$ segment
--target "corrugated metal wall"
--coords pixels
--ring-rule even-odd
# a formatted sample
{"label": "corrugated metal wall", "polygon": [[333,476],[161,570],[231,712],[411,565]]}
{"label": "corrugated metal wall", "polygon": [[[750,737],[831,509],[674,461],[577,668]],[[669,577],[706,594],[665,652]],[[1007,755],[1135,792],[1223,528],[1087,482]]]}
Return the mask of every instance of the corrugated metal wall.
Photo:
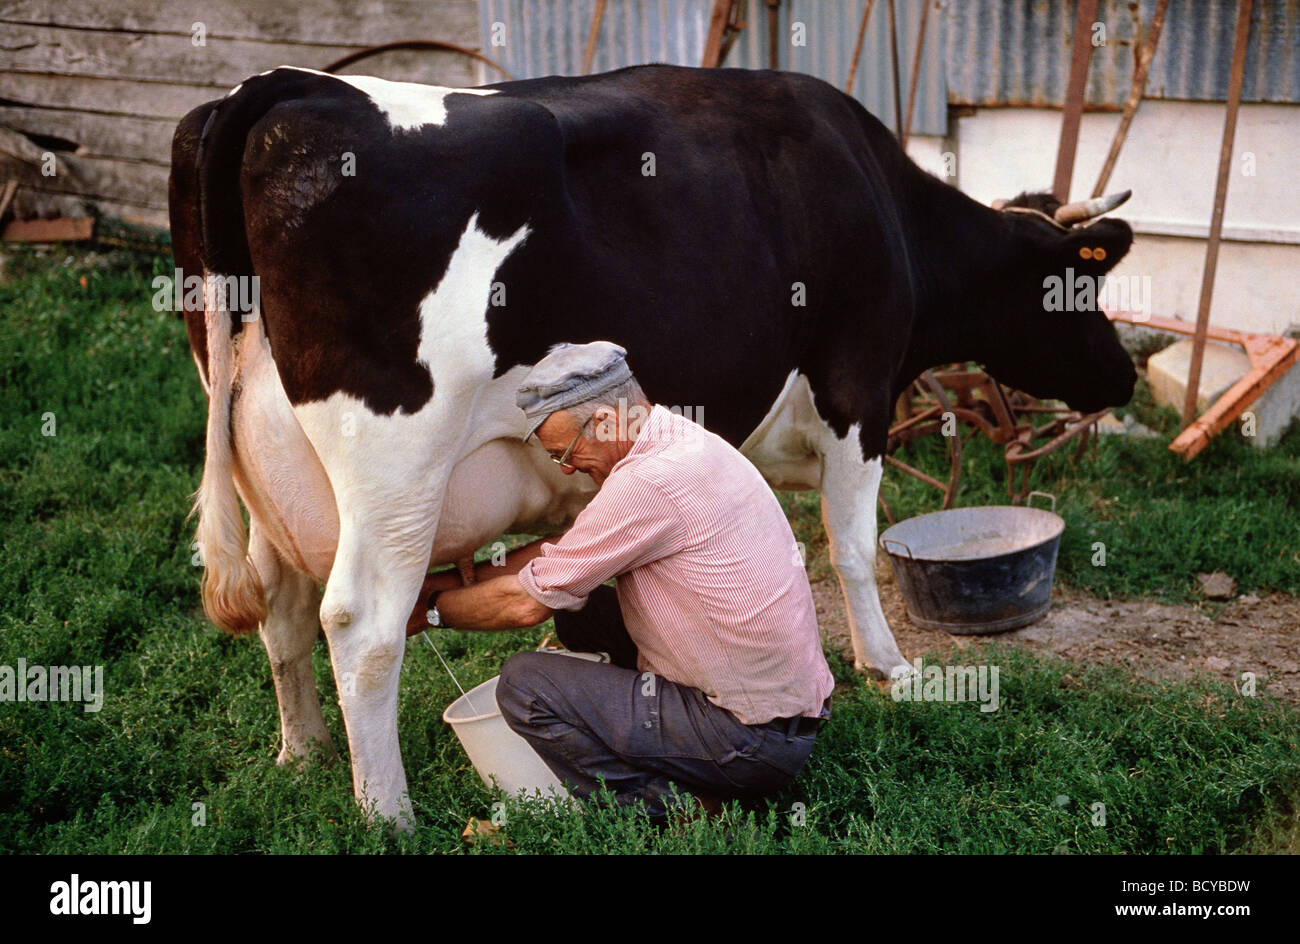
{"label": "corrugated metal wall", "polygon": [[[587,37],[596,4],[594,0],[479,0],[484,53],[500,63],[519,79],[555,74],[579,75]],[[702,57],[712,6],[711,0],[611,0],[606,7],[592,68],[595,73],[636,64],[658,62],[698,66]],[[504,45],[493,45],[493,24],[499,23]]]}
{"label": "corrugated metal wall", "polygon": [[[479,0],[484,52],[520,78],[579,72],[596,0]],[[701,64],[713,0],[609,0],[602,25],[592,71],[602,71],[640,63],[661,62],[695,66]],[[779,15],[779,68],[809,73],[842,88],[846,80],[865,0],[782,0]],[[894,126],[888,22],[888,0],[877,0],[871,15],[853,91],[854,96],[890,127]],[[913,134],[943,134],[946,130],[946,105],[942,61],[944,23],[937,1],[930,17],[912,129]],[[747,68],[768,67],[768,17],[764,0],[750,0],[746,17],[748,26],[737,38],[724,65]],[[912,59],[924,0],[896,0],[902,104],[906,106]],[[505,45],[492,46],[494,23],[501,23]],[[805,44],[794,45],[796,33]]]}
{"label": "corrugated metal wall", "polygon": [[[847,80],[866,0],[783,0],[780,10],[778,53],[779,68],[812,74],[842,89]],[[895,128],[893,82],[890,45],[888,0],[875,0],[851,94],[890,128]],[[946,134],[946,88],[942,58],[945,26],[940,4],[935,2],[928,23],[912,123],[912,134]],[[901,106],[906,110],[909,84],[924,0],[895,0]],[[751,0],[748,21],[750,26],[737,40],[725,64],[748,68],[768,67],[768,28],[766,8],[762,0]],[[794,45],[797,23],[804,26],[805,45]]]}
{"label": "corrugated metal wall", "polygon": [[[1056,0],[967,0],[949,3],[945,54],[949,104],[985,105],[1061,106],[1069,72],[1075,4]],[[1206,101],[1226,101],[1237,10],[1236,0],[1171,0],[1145,90],[1146,97]],[[1300,97],[1300,0],[1255,0],[1242,100],[1250,102],[1296,102]],[[1094,50],[1086,98],[1090,106],[1121,107],[1131,87],[1140,24],[1144,30],[1153,18],[1157,0],[1099,0],[1097,17],[1106,27],[1105,45]]]}
{"label": "corrugated metal wall", "polygon": [[[904,109],[923,3],[932,2],[912,126],[913,134],[946,134],[949,104],[1061,106],[1068,77],[1075,6],[1071,0],[896,0],[901,96]],[[578,73],[596,0],[479,0],[484,50],[519,78]],[[1147,97],[1221,102],[1226,99],[1237,5],[1234,0],[1171,0],[1156,56],[1147,79]],[[592,71],[650,62],[698,65],[702,57],[712,0],[609,0]],[[782,0],[779,17],[779,68],[813,74],[843,88],[866,0]],[[1300,0],[1255,0],[1243,95],[1246,102],[1300,102]],[[1153,18],[1156,0],[1099,0],[1098,20],[1106,25],[1105,45],[1095,48],[1086,100],[1091,107],[1120,107],[1128,96],[1139,33]],[[876,0],[872,13],[852,94],[887,125],[895,127],[887,0]],[[760,69],[768,66],[768,17],[764,0],[749,0],[746,28],[737,39],[724,65]],[[503,25],[504,46],[492,45],[494,23]]]}

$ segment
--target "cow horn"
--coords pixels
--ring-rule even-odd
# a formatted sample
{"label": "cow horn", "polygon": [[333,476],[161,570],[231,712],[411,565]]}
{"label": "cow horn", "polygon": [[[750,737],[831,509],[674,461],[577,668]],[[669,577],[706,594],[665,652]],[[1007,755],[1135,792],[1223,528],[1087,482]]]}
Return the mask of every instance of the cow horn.
{"label": "cow horn", "polygon": [[1132,190],[1062,205],[1055,211],[1054,218],[1057,222],[1068,225],[1091,219],[1112,211],[1130,198]]}

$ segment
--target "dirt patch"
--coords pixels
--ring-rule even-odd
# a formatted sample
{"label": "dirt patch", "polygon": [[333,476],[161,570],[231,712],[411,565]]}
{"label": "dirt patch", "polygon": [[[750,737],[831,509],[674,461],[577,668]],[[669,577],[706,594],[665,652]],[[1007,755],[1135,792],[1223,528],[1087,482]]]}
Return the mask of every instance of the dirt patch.
{"label": "dirt patch", "polygon": [[[1055,587],[1050,613],[1034,625],[992,636],[955,636],[911,624],[889,565],[883,557],[877,560],[876,574],[884,613],[903,651],[909,659],[973,640],[994,639],[1032,650],[1046,651],[1075,662],[1124,664],[1148,678],[1188,678],[1199,672],[1241,686],[1243,673],[1251,672],[1269,693],[1293,704],[1300,704],[1300,598],[1279,594],[1241,596],[1217,609],[1214,617],[1196,607],[1165,605],[1151,602],[1101,600]],[[811,584],[819,622],[828,644],[852,660],[852,652],[843,600],[837,580],[833,576]]]}

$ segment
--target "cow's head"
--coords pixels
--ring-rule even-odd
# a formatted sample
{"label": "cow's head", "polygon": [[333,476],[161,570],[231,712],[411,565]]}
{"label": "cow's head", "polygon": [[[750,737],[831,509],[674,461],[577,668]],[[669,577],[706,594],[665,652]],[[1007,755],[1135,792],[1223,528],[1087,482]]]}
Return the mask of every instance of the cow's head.
{"label": "cow's head", "polygon": [[1000,327],[985,362],[990,372],[1002,382],[1039,397],[1060,399],[1079,411],[1089,412],[1129,402],[1136,382],[1135,368],[1102,310],[1103,277],[1128,253],[1134,237],[1131,228],[1123,220],[1098,218],[1129,198],[1130,191],[1115,195],[1063,205],[1049,194],[1023,194],[1009,201],[995,201],[993,207],[1011,228],[1017,250],[1008,274],[990,295],[997,310],[989,312],[989,322]]}

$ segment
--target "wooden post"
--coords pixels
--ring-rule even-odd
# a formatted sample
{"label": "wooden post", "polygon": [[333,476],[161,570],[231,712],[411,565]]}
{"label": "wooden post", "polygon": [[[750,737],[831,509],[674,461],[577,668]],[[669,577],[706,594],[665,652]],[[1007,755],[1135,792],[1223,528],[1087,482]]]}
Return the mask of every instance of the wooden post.
{"label": "wooden post", "polygon": [[598,38],[606,5],[606,0],[597,0],[587,39],[584,55],[581,75],[589,75],[593,62]]}
{"label": "wooden post", "polygon": [[1120,124],[1115,132],[1110,149],[1091,196],[1095,198],[1102,195],[1119,156],[1139,104],[1143,95],[1149,68],[1154,57],[1169,0],[1158,0],[1152,21],[1135,52],[1136,61],[1134,79],[1130,94],[1124,108]]}
{"label": "wooden post", "polygon": [[1197,320],[1182,417],[1184,425],[1190,424],[1195,418],[1209,315],[1217,267],[1217,260],[1234,143],[1236,122],[1242,89],[1246,54],[1250,31],[1253,0],[1239,0],[1237,20],[1234,35],[1234,48],[1226,114],[1221,147],[1215,195],[1198,309]]}
{"label": "wooden post", "polygon": [[848,75],[844,88],[846,94],[852,95],[854,83],[870,15],[874,4],[874,0],[866,0],[864,11],[861,19]]}
{"label": "wooden post", "polygon": [[924,0],[921,19],[911,73],[907,111],[901,139],[901,143],[905,151],[910,134],[920,69],[926,34],[928,17],[932,0]]}
{"label": "wooden post", "polygon": [[779,6],[780,0],[766,0],[768,15],[768,52],[769,68],[775,70],[779,68],[779,51],[777,34],[779,29]]}
{"label": "wooden post", "polygon": [[900,71],[897,36],[895,0],[888,0],[891,62],[893,85],[893,97],[895,128],[896,136],[901,142],[903,138],[903,119],[901,103],[900,82]]}
{"label": "wooden post", "polygon": [[715,0],[712,11],[703,58],[701,63],[702,67],[717,68],[721,62],[723,41],[727,31],[727,26],[730,16],[732,0]]}
{"label": "wooden post", "polygon": [[1063,203],[1068,201],[1087,78],[1093,48],[1091,42],[1091,28],[1096,16],[1097,0],[1079,0],[1074,28],[1071,68],[1065,102],[1054,177],[1053,192],[1057,199]]}

